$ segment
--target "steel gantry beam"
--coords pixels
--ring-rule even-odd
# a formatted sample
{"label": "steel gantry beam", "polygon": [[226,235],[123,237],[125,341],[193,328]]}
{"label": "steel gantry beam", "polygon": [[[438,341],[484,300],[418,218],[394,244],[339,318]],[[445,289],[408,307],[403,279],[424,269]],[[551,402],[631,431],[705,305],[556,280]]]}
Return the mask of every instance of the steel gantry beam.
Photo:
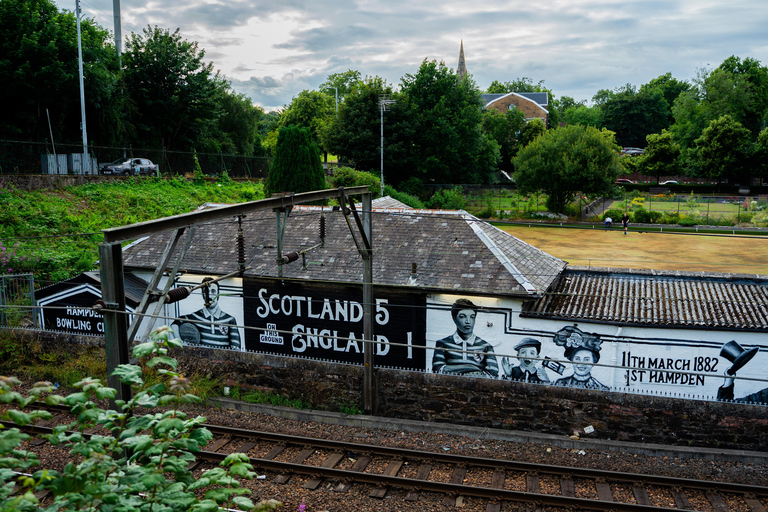
{"label": "steel gantry beam", "polygon": [[[349,226],[364,263],[363,284],[364,306],[364,338],[365,342],[364,363],[364,399],[366,413],[373,413],[375,407],[373,377],[373,324],[371,314],[373,299],[371,235],[372,231],[371,194],[367,186],[360,186],[282,195],[266,199],[183,214],[130,225],[103,230],[104,240],[99,249],[100,257],[105,336],[105,346],[107,354],[107,374],[111,376],[118,365],[130,363],[129,345],[138,328],[140,317],[145,313],[149,303],[148,296],[154,293],[154,289],[167,266],[177,269],[189,245],[195,225],[240,216],[257,211],[271,209],[277,212],[289,212],[293,206],[328,199],[338,199],[348,216],[349,211],[345,203],[349,199],[362,242],[358,242],[351,224]],[[161,233],[176,230],[176,235],[172,237],[140,305],[140,310],[130,329],[127,324],[127,316],[125,304],[124,274],[121,242]],[[120,384],[116,378],[110,378],[109,385],[117,390],[116,400],[130,400],[130,387]],[[186,239],[174,265],[170,265],[170,257],[185,231]],[[363,211],[360,217],[355,209],[351,196],[362,196]],[[285,214],[282,222],[287,223],[289,215]],[[286,227],[280,225],[278,213],[278,231]],[[163,295],[169,290],[166,285]]]}

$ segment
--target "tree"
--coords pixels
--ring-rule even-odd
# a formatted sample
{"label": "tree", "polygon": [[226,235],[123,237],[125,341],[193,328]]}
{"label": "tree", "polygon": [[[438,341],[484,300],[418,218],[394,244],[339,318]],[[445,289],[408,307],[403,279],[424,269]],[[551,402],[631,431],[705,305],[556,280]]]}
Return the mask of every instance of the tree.
{"label": "tree", "polygon": [[[3,113],[0,117],[0,137],[27,140],[45,140],[49,138],[48,115],[56,142],[78,142],[82,140],[77,43],[75,15],[67,12],[61,13],[50,0],[1,0],[0,5],[0,95],[3,99]],[[110,34],[89,19],[82,19],[81,24],[84,68],[86,124],[91,135],[101,143],[110,143],[120,138],[116,135],[122,128],[122,105],[119,93],[117,58],[113,47],[109,44]]]}
{"label": "tree", "polygon": [[321,147],[321,134],[327,124],[331,122],[334,116],[335,110],[334,100],[323,92],[304,90],[298,94],[282,112],[277,125],[278,129],[287,126],[303,127],[309,129],[312,142]]}
{"label": "tree", "polygon": [[759,61],[751,58],[746,58],[742,61],[739,57],[731,56],[724,61],[718,68],[731,74],[738,82],[746,82],[750,99],[750,109],[745,112],[740,122],[751,131],[756,136],[765,126],[765,122],[768,115],[768,67],[762,66]]}
{"label": "tree", "polygon": [[675,120],[672,112],[672,108],[676,99],[683,93],[691,90],[691,84],[685,81],[679,81],[673,77],[669,72],[651,80],[649,83],[641,85],[640,89],[640,93],[646,93],[655,90],[659,91],[664,98],[667,108],[667,125],[672,124]]}
{"label": "tree", "polygon": [[499,153],[498,145],[486,136],[481,129],[483,105],[480,92],[470,78],[459,79],[444,63],[424,60],[416,74],[402,77],[401,92],[392,108],[392,115],[389,123],[393,129],[389,148],[404,155],[390,167],[389,182],[397,184],[413,176],[425,183],[488,183],[495,179]]}
{"label": "tree", "polygon": [[764,179],[768,178],[768,128],[762,130],[758,136],[753,157],[754,167],[757,176]]}
{"label": "tree", "polygon": [[702,169],[706,176],[722,181],[728,179],[741,180],[747,173],[750,154],[750,131],[727,114],[714,120],[703,130],[701,135],[695,142],[698,149]]}
{"label": "tree", "polygon": [[592,126],[598,128],[602,127],[602,113],[599,107],[590,107],[583,105],[567,108],[563,114],[563,121],[567,124],[571,125],[575,124],[579,124],[587,126]]}
{"label": "tree", "polygon": [[[326,127],[321,134],[324,147],[330,152],[337,155],[341,159],[353,163],[358,169],[366,171],[376,171],[380,169],[381,157],[381,116],[379,102],[379,95],[392,93],[392,89],[384,79],[377,77],[367,78],[363,81],[355,84],[339,108],[339,112]],[[387,112],[384,119],[387,136],[391,133],[392,112]],[[389,135],[385,139],[386,146],[385,155],[388,164],[392,159]]]}
{"label": "tree", "polygon": [[324,189],[324,173],[320,159],[319,148],[312,142],[309,129],[296,126],[289,125],[279,128],[275,153],[266,183],[266,194],[273,194],[279,192],[293,192],[297,193]]}
{"label": "tree", "polygon": [[747,58],[743,61],[733,56],[727,59],[717,68],[711,71],[700,70],[692,89],[680,94],[673,107],[675,123],[669,128],[684,148],[689,148],[695,145],[695,141],[710,122],[726,114],[749,129],[755,138],[763,127],[768,113],[768,68],[761,66],[757,60]]}
{"label": "tree", "polygon": [[260,125],[264,112],[262,108],[253,105],[251,100],[242,93],[237,93],[228,88],[221,91],[219,102],[222,112],[217,124],[216,142],[219,150],[228,153],[237,153],[249,156],[262,154],[264,150],[261,144]]}
{"label": "tree", "polygon": [[677,161],[681,153],[680,147],[675,141],[672,133],[666,130],[662,130],[661,134],[649,134],[646,138],[646,143],[645,151],[642,157],[641,164],[646,173],[652,175],[656,176],[658,184],[661,174],[676,174]]}
{"label": "tree", "polygon": [[205,51],[198,49],[198,43],[185,41],[181,36],[178,29],[174,32],[156,27],[146,27],[141,34],[132,33],[126,45],[126,51],[123,56],[126,88],[130,95],[130,117],[135,135],[133,142],[134,146],[183,150],[190,150],[208,138],[216,129],[216,120],[222,111],[216,101],[228,85],[218,74],[213,74],[213,64],[204,62]]}
{"label": "tree", "polygon": [[557,213],[563,213],[568,205],[580,194],[607,194],[621,171],[613,132],[586,126],[574,125],[550,130],[519,151],[514,161],[516,171],[514,176],[519,192],[524,193],[542,191],[547,194],[547,206],[550,211]]}
{"label": "tree", "polygon": [[518,138],[520,147],[526,147],[537,138],[547,132],[544,122],[540,119],[531,119],[522,129]]}
{"label": "tree", "polygon": [[629,83],[614,92],[611,97],[603,102],[600,108],[602,113],[603,126],[616,133],[616,140],[620,145],[625,146],[639,147],[644,145],[646,136],[651,133],[657,133],[667,126],[668,107],[660,90],[651,88],[639,92]]}
{"label": "tree", "polygon": [[362,82],[361,75],[359,71],[349,69],[345,72],[329,74],[325,82],[318,87],[320,91],[333,96],[335,103],[337,93],[339,105],[343,102],[354,87]]}
{"label": "tree", "polygon": [[507,110],[504,114],[494,109],[484,111],[482,119],[482,127],[485,133],[499,145],[500,155],[499,169],[511,172],[513,168],[512,163],[512,158],[516,155],[520,145],[518,138],[521,131],[525,125],[524,113],[518,109]]}

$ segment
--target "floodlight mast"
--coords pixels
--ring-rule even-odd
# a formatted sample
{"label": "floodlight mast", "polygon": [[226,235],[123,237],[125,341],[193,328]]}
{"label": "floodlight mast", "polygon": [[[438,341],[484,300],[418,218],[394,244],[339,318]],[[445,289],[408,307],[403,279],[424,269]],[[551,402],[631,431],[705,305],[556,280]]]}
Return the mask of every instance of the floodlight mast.
{"label": "floodlight mast", "polygon": [[381,165],[380,188],[380,194],[382,198],[384,195],[384,143],[383,120],[383,114],[385,110],[388,110],[388,106],[395,103],[395,100],[391,100],[389,95],[381,94],[383,95],[379,95],[379,99],[381,118],[381,126],[380,130],[381,140]]}

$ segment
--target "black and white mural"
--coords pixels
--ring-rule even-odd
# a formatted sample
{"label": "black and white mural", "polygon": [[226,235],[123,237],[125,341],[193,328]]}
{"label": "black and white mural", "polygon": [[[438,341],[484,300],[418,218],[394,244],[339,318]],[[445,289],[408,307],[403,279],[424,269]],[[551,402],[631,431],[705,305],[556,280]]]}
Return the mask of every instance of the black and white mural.
{"label": "black and white mural", "polygon": [[[290,281],[274,281],[244,280],[244,307],[247,326],[257,328],[246,331],[245,344],[247,350],[285,355],[315,358],[324,360],[362,364],[364,348],[362,286],[325,287]],[[373,352],[375,364],[381,366],[420,370],[425,366],[425,330],[424,317],[425,303],[424,296],[375,290],[375,303],[372,307],[374,342]]]}
{"label": "black and white mural", "polygon": [[[756,403],[768,403],[768,338],[763,333],[614,325],[583,322],[577,323],[520,316],[522,302],[512,299],[461,295],[413,293],[402,289],[377,288],[372,309],[374,365],[473,378],[485,378],[606,391],[615,391]],[[167,313],[178,336],[187,344],[363,365],[364,343],[362,287],[358,285],[327,285],[286,280],[228,279],[199,289],[188,298],[168,306]],[[203,284],[206,276],[182,276],[175,285],[192,286]]]}
{"label": "black and white mural", "polygon": [[174,319],[170,323],[176,336],[186,344],[221,349],[244,350],[243,335],[239,326],[244,326],[242,288],[240,279],[231,279],[221,282],[214,282],[211,276],[186,276],[176,279],[175,287],[185,287],[196,288],[188,298],[170,305],[168,315]]}
{"label": "black and white mural", "polygon": [[616,326],[605,324],[576,323],[520,317],[520,301],[468,296],[442,294],[429,296],[427,302],[427,365],[425,369],[429,372],[511,380],[537,384],[565,386],[606,391],[629,391],[644,394],[659,394],[768,404],[768,384],[765,371],[768,366],[768,337],[759,333],[742,333],[738,342],[732,339],[734,332]]}

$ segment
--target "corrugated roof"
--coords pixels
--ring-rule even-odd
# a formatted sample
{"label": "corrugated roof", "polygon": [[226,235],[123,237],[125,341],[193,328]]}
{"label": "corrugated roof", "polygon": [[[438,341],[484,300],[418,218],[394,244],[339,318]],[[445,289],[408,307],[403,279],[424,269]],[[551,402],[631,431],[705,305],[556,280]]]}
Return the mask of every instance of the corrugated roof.
{"label": "corrugated roof", "polygon": [[756,330],[768,330],[768,279],[760,276],[746,275],[620,270],[616,269],[588,270],[570,268],[563,272],[559,281],[543,298],[528,305],[523,314],[528,316],[611,323],[696,328],[718,328]]}
{"label": "corrugated roof", "polygon": [[[453,292],[459,291],[493,295],[535,297],[547,289],[567,264],[463,211],[412,210],[408,209],[373,209],[374,283],[378,285],[409,286]],[[306,269],[302,268],[301,260],[283,266],[283,278],[358,283],[362,280],[363,264],[343,214],[318,207],[295,207],[288,220],[283,245],[283,253],[306,250],[320,243],[319,228],[321,213],[325,215],[327,233],[324,245],[308,251]],[[233,220],[199,225],[190,247],[182,263],[182,268],[190,272],[221,275],[238,270],[236,239],[238,223]],[[276,248],[276,214],[269,209],[246,216],[242,223],[246,247],[247,276],[277,277]],[[128,269],[155,269],[170,235],[165,233],[139,241],[124,248],[124,266]],[[416,276],[411,275],[412,263],[416,264]]]}

